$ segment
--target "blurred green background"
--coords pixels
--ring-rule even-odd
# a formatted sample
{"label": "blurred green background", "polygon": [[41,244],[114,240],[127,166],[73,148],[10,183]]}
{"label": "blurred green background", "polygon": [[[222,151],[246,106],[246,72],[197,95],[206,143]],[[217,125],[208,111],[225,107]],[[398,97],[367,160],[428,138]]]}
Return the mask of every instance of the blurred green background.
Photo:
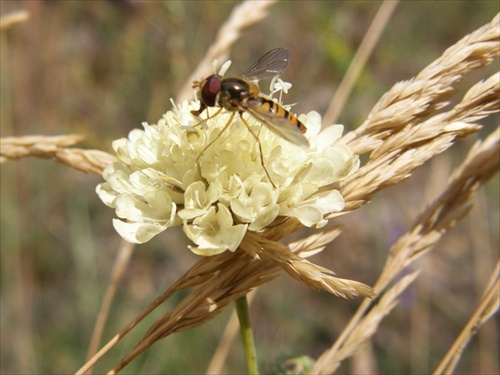
{"label": "blurred green background", "polygon": [[[30,19],[1,35],[1,136],[84,134],[87,140],[82,147],[111,151],[111,140],[122,137],[145,121],[155,123],[171,106],[169,99],[175,96],[210,46],[217,32],[237,2],[222,1],[0,1],[2,16],[20,8],[29,11]],[[110,224],[115,212],[101,204],[94,191],[101,178],[83,174],[56,163],[30,158],[1,165],[1,374],[72,373],[83,364],[91,334],[120,240]],[[428,373],[434,369],[472,314],[499,253],[499,182],[498,175],[478,196],[471,214],[441,241],[438,249],[418,262],[423,272],[397,308],[381,325],[370,347],[379,373]],[[286,99],[298,114],[314,110],[323,114],[379,7],[379,1],[281,1],[272,7],[268,18],[247,30],[233,48],[231,73],[240,72],[270,48],[288,47],[293,63],[282,78],[295,86]],[[500,9],[498,1],[401,1],[338,120],[350,131],[361,124],[377,100],[397,81],[411,78],[466,34],[489,22]],[[470,136],[420,169],[407,181],[378,195],[373,203],[337,221],[345,224],[344,234],[313,261],[334,270],[338,276],[373,284],[380,272],[390,245],[409,227],[418,213],[443,190],[451,170],[460,163],[476,137]],[[317,357],[335,340],[362,300],[347,301],[310,290],[285,275],[261,288],[251,310],[262,370],[283,354],[302,353]],[[189,252],[182,230],[174,228],[137,249],[114,304],[103,340],[109,339],[199,258]],[[229,316],[229,309],[200,328],[174,335],[158,343],[124,370],[123,374],[204,373]],[[498,373],[498,315],[481,330],[462,356],[458,373]],[[148,327],[146,323],[110,353],[96,368],[96,374],[105,371],[126,353]],[[245,371],[238,340],[228,359],[225,371],[232,374]],[[463,89],[499,70],[498,61],[463,82]],[[488,135],[499,122],[498,115],[481,122],[487,127],[478,136]],[[149,322],[183,298],[176,294]],[[339,373],[353,373],[357,367],[353,361],[346,361]]]}

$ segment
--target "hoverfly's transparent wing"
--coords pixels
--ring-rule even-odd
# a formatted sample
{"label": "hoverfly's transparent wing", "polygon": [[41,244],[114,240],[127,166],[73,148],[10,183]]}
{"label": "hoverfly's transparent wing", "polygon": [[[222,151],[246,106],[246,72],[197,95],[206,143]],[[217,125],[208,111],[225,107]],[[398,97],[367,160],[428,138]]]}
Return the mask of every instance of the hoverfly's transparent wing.
{"label": "hoverfly's transparent wing", "polygon": [[267,52],[254,64],[240,76],[251,81],[258,81],[262,79],[271,78],[278,76],[286,70],[290,62],[287,48],[277,48]]}
{"label": "hoverfly's transparent wing", "polygon": [[309,147],[309,143],[307,139],[303,134],[306,130],[305,126],[294,116],[280,106],[269,111],[268,107],[273,101],[269,99],[264,99],[264,104],[261,97],[260,99],[249,100],[247,103],[247,112],[264,124],[272,131],[293,144],[304,147]]}

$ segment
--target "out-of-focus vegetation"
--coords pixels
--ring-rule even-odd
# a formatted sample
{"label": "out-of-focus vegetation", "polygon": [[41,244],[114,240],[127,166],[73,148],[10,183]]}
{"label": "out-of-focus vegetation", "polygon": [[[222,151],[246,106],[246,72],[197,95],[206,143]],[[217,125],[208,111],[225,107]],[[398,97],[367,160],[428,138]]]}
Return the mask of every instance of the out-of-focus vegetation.
{"label": "out-of-focus vegetation", "polygon": [[[87,137],[84,147],[110,151],[111,140],[122,137],[145,121],[155,123],[171,106],[169,99],[175,96],[206,51],[236,3],[213,1],[1,1],[1,14],[25,8],[31,19],[1,35],[1,136],[81,133]],[[110,224],[114,213],[100,202],[93,189],[102,180],[45,160],[27,159],[1,165],[1,373],[71,373],[83,364],[91,333],[120,240]],[[426,264],[410,294],[381,326],[371,346],[379,373],[427,373],[433,370],[469,318],[498,256],[499,234],[498,176],[480,195],[470,216],[442,240],[437,251],[420,260]],[[373,1],[297,1],[276,3],[267,19],[247,31],[233,49],[231,72],[238,73],[269,49],[282,46],[289,48],[293,64],[283,77],[294,85],[286,101],[298,103],[293,110],[298,113],[316,110],[323,114],[380,4]],[[497,1],[449,1],[437,2],[401,1],[394,14],[339,120],[349,131],[359,125],[382,94],[398,81],[411,78],[457,40],[491,20],[500,9]],[[371,284],[376,280],[390,244],[409,227],[426,202],[439,195],[453,166],[458,165],[474,140],[469,137],[418,171],[407,181],[378,196],[372,204],[340,220],[346,225],[343,235],[315,261],[336,271],[337,275]],[[261,288],[251,311],[262,367],[286,353],[301,353],[316,357],[333,342],[361,301],[347,301],[311,291],[285,275]],[[126,279],[115,301],[104,339],[108,339],[197,259],[186,247],[187,241],[176,227],[136,250]],[[124,373],[202,373],[206,368],[229,315],[227,311],[201,328],[175,335],[160,342],[125,369]],[[498,321],[496,317],[485,326],[464,353],[458,370],[462,373],[498,373]],[[131,336],[97,366],[97,372],[107,370],[135,341]],[[243,370],[241,350],[235,345],[225,368],[231,374]],[[498,63],[471,75],[471,83],[498,70]],[[491,129],[498,124],[499,117],[482,122]],[[341,372],[354,372],[352,362],[346,362]]]}

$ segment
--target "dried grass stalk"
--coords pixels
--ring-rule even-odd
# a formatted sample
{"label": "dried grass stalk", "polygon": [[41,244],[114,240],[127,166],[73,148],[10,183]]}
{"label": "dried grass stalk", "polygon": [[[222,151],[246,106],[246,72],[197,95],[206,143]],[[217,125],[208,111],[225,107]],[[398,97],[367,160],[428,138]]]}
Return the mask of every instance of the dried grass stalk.
{"label": "dried grass stalk", "polygon": [[112,303],[119,285],[120,285],[128,267],[135,245],[123,240],[120,242],[120,247],[112,269],[110,281],[108,284],[103,300],[97,317],[89,346],[87,355],[87,359],[92,358],[96,353],[98,349],[111,306]]}
{"label": "dried grass stalk", "polygon": [[384,294],[370,312],[356,323],[355,329],[348,335],[343,338],[343,344],[335,353],[335,357],[330,359],[326,351],[317,361],[311,372],[315,374],[323,374],[332,373],[337,369],[341,362],[351,356],[360,348],[375,334],[382,319],[389,314],[398,303],[398,299],[401,294],[414,280],[419,272],[416,271],[407,275],[397,282]]}
{"label": "dried grass stalk", "polygon": [[498,263],[492,273],[484,294],[480,302],[478,307],[465,327],[460,335],[452,346],[435,371],[434,374],[449,374],[453,372],[465,348],[473,337],[479,330],[482,325],[491,318],[493,314],[498,313],[500,302],[499,289],[500,291],[500,263]]}
{"label": "dried grass stalk", "polygon": [[23,10],[18,10],[20,11],[15,11],[7,14],[0,17],[0,32],[2,32],[6,31],[10,29],[14,26],[23,22],[24,22],[29,19],[29,14],[27,11]]}
{"label": "dried grass stalk", "polygon": [[43,136],[8,137],[0,139],[0,163],[21,158],[30,156],[54,160],[86,173],[93,173],[101,176],[104,168],[109,164],[115,161],[116,157],[105,152],[97,150],[69,149],[65,148],[81,142],[85,138],[81,135]]}
{"label": "dried grass stalk", "polygon": [[[484,142],[479,141],[472,147],[463,163],[453,174],[447,187],[442,195],[418,217],[413,227],[391,247],[385,266],[374,288],[377,292],[381,292],[400,275],[416,260],[434,248],[443,235],[468,213],[471,207],[471,201],[476,191],[494,175],[499,172],[500,164],[500,129],[497,128]],[[381,319],[390,312],[395,305],[395,300],[411,283],[416,275],[414,271],[410,280],[405,276],[406,283],[398,282],[390,288],[365,317],[364,313],[372,306],[372,301],[364,301],[353,318],[335,344],[320,356],[311,373],[320,374],[329,374],[334,372],[343,360],[349,356],[374,334],[375,330],[367,331],[367,327],[377,326]]]}
{"label": "dried grass stalk", "polygon": [[384,0],[380,6],[356,53],[351,62],[347,71],[337,89],[323,118],[323,122],[327,124],[336,123],[337,119],[342,112],[346,102],[366,63],[369,57],[372,53],[383,31],[399,2],[396,0]]}

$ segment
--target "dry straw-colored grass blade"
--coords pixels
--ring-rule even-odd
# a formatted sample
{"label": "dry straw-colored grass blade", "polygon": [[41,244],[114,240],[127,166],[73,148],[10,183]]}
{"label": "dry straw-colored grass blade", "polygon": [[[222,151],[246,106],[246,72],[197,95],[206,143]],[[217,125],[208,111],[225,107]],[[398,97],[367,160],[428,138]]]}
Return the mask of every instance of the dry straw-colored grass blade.
{"label": "dry straw-colored grass blade", "polygon": [[132,256],[135,245],[124,240],[122,240],[111,272],[111,276],[97,317],[92,335],[88,350],[87,359],[92,358],[96,353],[98,349],[109,313],[113,301],[118,287],[120,286],[128,268],[129,263]]}
{"label": "dry straw-colored grass blade", "polygon": [[458,363],[465,348],[473,337],[477,334],[482,325],[498,312],[500,305],[500,263],[497,264],[491,275],[490,279],[478,307],[465,327],[433,374],[448,374],[453,373]]}
{"label": "dry straw-colored grass blade", "polygon": [[[418,272],[413,272],[397,281],[388,291],[381,296],[374,308],[367,313],[362,319],[357,319],[354,326],[350,324],[354,321],[354,318],[332,348],[321,355],[310,372],[313,374],[330,374],[334,372],[343,361],[351,356],[360,348],[375,334],[382,319],[390,313],[393,308],[397,305],[399,296],[416,278]],[[347,332],[348,327],[353,327],[352,331]],[[365,302],[363,306],[368,306],[369,302]],[[355,317],[359,317],[359,309]],[[341,346],[336,345],[341,342]]]}
{"label": "dry straw-colored grass blade", "polygon": [[0,164],[10,160],[14,160],[26,157],[35,157],[53,160],[69,166],[77,170],[87,173],[93,173],[100,176],[105,167],[117,159],[108,153],[97,150],[88,150],[72,148],[67,148],[85,140],[82,135],[46,136],[36,135],[35,136],[7,137],[0,139]]}
{"label": "dry straw-colored grass blade", "polygon": [[12,12],[5,15],[1,16],[0,21],[0,32],[4,32],[9,30],[16,25],[26,21],[29,19],[29,14],[27,11],[23,10],[19,10],[19,11]]}
{"label": "dry straw-colored grass blade", "polygon": [[397,241],[391,248],[384,268],[374,288],[379,293],[385,290],[390,284],[394,283],[383,295],[380,301],[373,302],[368,300],[364,301],[334,345],[319,358],[311,373],[318,374],[329,374],[334,372],[342,362],[351,355],[374,334],[379,323],[397,304],[397,300],[403,291],[409,287],[419,271],[414,271],[397,282],[399,276],[410,269],[411,265],[420,257],[433,249],[444,234],[469,212],[471,205],[471,201],[478,189],[497,173],[500,167],[500,129],[496,128],[483,142],[479,141],[472,147],[463,163],[457,168],[444,192],[418,217],[412,228]]}
{"label": "dry straw-colored grass blade", "polygon": [[366,65],[367,60],[372,53],[378,41],[398,4],[398,0],[384,0],[380,6],[374,18],[348,68],[332,99],[323,119],[324,123],[329,124],[336,123],[337,119],[342,112],[349,96],[363,69]]}

